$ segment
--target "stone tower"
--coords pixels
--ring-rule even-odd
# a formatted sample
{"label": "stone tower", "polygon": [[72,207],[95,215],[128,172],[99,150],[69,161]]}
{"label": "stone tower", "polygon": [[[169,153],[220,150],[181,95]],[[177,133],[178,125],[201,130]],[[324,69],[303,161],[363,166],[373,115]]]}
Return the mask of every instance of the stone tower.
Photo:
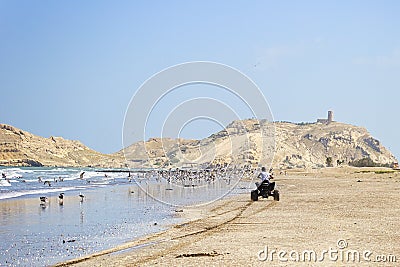
{"label": "stone tower", "polygon": [[328,115],[327,124],[328,124],[332,122],[333,122],[333,111],[328,111]]}

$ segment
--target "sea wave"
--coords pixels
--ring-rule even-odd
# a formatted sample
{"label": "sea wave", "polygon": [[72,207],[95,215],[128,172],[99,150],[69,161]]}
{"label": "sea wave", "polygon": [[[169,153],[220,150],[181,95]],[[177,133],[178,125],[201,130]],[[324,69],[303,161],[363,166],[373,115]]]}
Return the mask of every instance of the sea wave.
{"label": "sea wave", "polygon": [[76,190],[83,190],[88,188],[88,186],[78,186],[74,187],[69,187],[57,188],[41,189],[22,191],[17,191],[1,193],[0,195],[0,199],[7,199],[25,196],[30,195],[34,195],[47,194]]}

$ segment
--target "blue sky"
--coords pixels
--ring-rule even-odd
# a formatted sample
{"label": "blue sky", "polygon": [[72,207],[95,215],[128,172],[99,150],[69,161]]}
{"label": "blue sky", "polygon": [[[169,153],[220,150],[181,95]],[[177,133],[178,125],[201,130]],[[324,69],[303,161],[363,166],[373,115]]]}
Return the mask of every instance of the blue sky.
{"label": "blue sky", "polygon": [[[399,158],[400,154],[399,129],[400,69],[400,1],[395,1],[14,1],[0,1],[0,121],[46,137],[53,135],[79,140],[92,148],[108,154],[122,148],[122,127],[125,111],[132,96],[144,81],[154,74],[169,66],[189,61],[215,61],[234,67],[250,77],[262,90],[270,105],[275,120],[296,121],[312,121],[325,116],[328,109],[334,110],[336,120],[365,127]],[[187,127],[183,132],[190,138],[205,137],[217,128],[213,127]]]}

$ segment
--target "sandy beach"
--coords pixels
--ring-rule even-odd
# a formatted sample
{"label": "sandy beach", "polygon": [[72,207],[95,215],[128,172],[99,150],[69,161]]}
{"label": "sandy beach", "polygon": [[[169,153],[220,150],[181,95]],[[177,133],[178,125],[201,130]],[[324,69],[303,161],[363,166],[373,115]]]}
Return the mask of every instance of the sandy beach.
{"label": "sandy beach", "polygon": [[317,265],[322,266],[383,266],[395,266],[400,260],[400,249],[398,241],[400,236],[400,173],[384,169],[367,168],[360,169],[345,167],[319,170],[293,170],[285,174],[277,175],[276,181],[281,194],[281,201],[275,202],[270,198],[254,202],[250,201],[250,194],[243,194],[215,202],[207,206],[185,209],[180,213],[188,222],[172,226],[169,230],[142,238],[90,256],[62,263],[58,266],[195,266],[265,266],[269,265],[290,266],[294,264],[301,266]]}

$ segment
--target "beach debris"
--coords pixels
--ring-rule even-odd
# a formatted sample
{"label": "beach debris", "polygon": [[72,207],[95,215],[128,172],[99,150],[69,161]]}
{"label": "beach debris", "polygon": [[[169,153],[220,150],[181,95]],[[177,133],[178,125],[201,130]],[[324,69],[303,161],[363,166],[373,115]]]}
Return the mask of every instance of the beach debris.
{"label": "beach debris", "polygon": [[361,180],[357,180],[357,182],[363,182]]}
{"label": "beach debris", "polygon": [[175,225],[174,227],[179,229],[180,228],[190,225],[187,223],[182,223],[184,224]]}
{"label": "beach debris", "polygon": [[83,179],[84,177],[85,171],[83,171],[80,175],[80,179]]}
{"label": "beach debris", "polygon": [[155,226],[159,224],[156,222],[153,223],[154,227]]}
{"label": "beach debris", "polygon": [[183,212],[183,209],[176,209],[175,212]]}
{"label": "beach debris", "polygon": [[71,243],[76,242],[76,239],[71,239],[69,240],[64,240],[61,242],[66,243]]}
{"label": "beach debris", "polygon": [[213,251],[208,253],[204,252],[196,253],[186,253],[178,255],[175,258],[193,257],[205,257],[203,256],[209,257],[213,257],[221,255],[224,255],[214,250]]}

